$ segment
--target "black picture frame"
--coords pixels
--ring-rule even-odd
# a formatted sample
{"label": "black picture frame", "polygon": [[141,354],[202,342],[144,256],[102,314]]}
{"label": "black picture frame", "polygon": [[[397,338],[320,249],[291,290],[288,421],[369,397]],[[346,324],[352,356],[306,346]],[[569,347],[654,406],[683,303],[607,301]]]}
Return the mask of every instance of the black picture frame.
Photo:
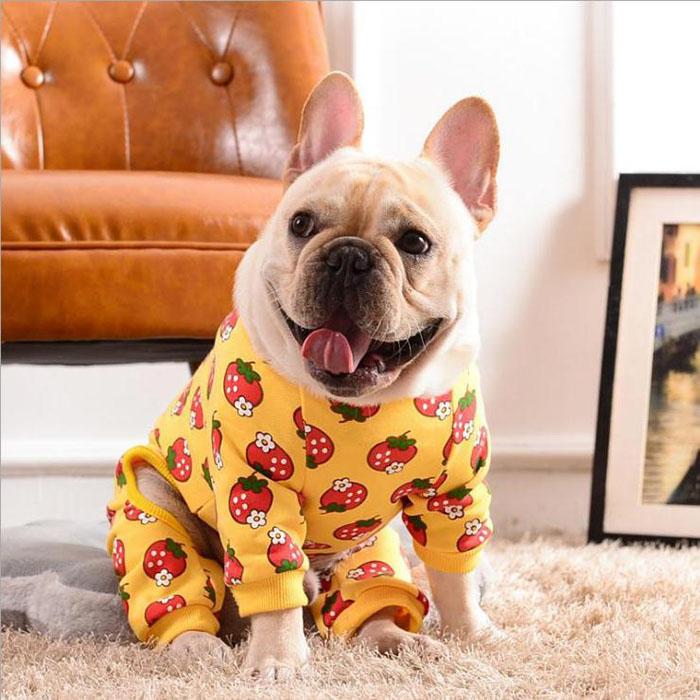
{"label": "black picture frame", "polygon": [[654,542],[659,544],[686,545],[700,545],[700,539],[694,538],[648,535],[606,531],[604,527],[604,516],[613,393],[621,297],[630,202],[632,191],[636,188],[700,188],[700,174],[675,174],[627,173],[619,175],[614,224],[602,362],[600,378],[597,421],[589,516],[588,542],[598,543],[607,540],[617,540],[625,544],[637,542]]}

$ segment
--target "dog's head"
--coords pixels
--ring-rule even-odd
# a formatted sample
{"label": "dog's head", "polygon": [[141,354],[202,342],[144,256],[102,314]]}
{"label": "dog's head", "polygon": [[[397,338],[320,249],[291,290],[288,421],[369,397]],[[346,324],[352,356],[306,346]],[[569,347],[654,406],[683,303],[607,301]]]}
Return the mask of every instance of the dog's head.
{"label": "dog's head", "polygon": [[315,88],[304,108],[298,140],[286,165],[284,197],[256,243],[252,246],[238,270],[235,301],[257,350],[283,375],[317,393],[361,404],[445,391],[475,355],[478,347],[478,326],[475,303],[474,241],[494,216],[496,191],[495,176],[499,152],[497,127],[490,107],[481,99],[469,98],[456,103],[432,129],[417,160],[399,164],[368,156],[359,150],[363,121],[361,102],[353,84],[344,74],[331,73]]}

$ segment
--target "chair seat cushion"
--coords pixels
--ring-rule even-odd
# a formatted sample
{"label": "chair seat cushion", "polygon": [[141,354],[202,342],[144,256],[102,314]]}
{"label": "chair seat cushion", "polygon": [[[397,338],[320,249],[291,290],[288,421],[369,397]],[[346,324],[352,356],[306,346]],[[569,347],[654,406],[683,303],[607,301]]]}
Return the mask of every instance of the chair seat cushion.
{"label": "chair seat cushion", "polygon": [[150,338],[209,338],[231,306],[231,291],[235,270],[245,250],[253,242],[282,195],[280,181],[238,176],[181,173],[89,171],[4,171],[2,185],[2,341],[41,340],[126,340]]}

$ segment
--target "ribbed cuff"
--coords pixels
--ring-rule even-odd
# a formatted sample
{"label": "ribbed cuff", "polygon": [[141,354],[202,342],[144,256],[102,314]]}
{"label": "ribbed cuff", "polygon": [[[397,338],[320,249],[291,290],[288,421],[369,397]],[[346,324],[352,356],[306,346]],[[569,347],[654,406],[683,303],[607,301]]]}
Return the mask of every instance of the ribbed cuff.
{"label": "ribbed cuff", "polygon": [[302,607],[309,603],[303,587],[303,583],[305,572],[301,570],[295,570],[278,574],[273,578],[255,582],[245,583],[230,587],[238,607],[240,616],[245,617],[259,613]]}
{"label": "ribbed cuff", "polygon": [[148,629],[148,639],[156,639],[158,646],[166,645],[179,635],[187,631],[197,631],[208,632],[215,636],[221,626],[210,609],[201,605],[192,605],[179,609],[167,614]]}
{"label": "ribbed cuff", "polygon": [[478,565],[483,552],[483,545],[477,549],[462,553],[458,552],[441,552],[428,549],[419,544],[414,542],[414,549],[418,557],[428,566],[439,571],[450,573],[468,573],[475,569]]}

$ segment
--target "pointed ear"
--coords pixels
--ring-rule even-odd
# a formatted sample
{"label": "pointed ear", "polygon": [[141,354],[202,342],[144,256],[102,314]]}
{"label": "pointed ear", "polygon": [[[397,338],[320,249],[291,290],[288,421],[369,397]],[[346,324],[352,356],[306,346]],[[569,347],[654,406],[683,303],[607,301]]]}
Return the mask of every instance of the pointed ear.
{"label": "pointed ear", "polygon": [[460,196],[477,223],[480,234],[485,229],[495,214],[496,200],[496,173],[499,157],[499,136],[494,114],[488,103],[478,97],[471,97],[460,101],[447,111],[432,130],[425,142],[422,155],[433,161],[447,173],[455,190]]}
{"label": "pointed ear", "polygon": [[353,81],[343,72],[333,72],[325,76],[312,92],[304,105],[298,138],[285,166],[283,180],[287,186],[304,172],[327,157],[337,149],[348,146],[359,146],[363,128],[363,111],[359,95]]}

